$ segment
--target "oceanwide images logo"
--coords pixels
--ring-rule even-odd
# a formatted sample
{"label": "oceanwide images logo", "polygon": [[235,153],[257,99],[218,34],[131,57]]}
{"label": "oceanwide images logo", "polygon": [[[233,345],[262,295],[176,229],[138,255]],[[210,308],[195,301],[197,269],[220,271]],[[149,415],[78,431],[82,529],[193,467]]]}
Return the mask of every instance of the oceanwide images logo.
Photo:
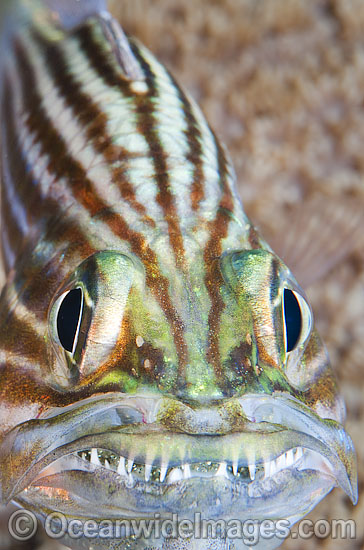
{"label": "oceanwide images logo", "polygon": [[[131,538],[145,540],[176,538],[189,539],[220,539],[241,540],[245,545],[254,547],[260,540],[269,540],[274,538],[283,540],[288,537],[306,540],[315,536],[319,538],[346,539],[356,539],[356,525],[354,520],[318,520],[314,522],[308,519],[301,520],[295,527],[294,531],[290,531],[290,522],[286,519],[273,520],[269,519],[260,520],[256,519],[238,520],[207,519],[202,517],[201,513],[194,514],[193,520],[181,518],[178,514],[173,514],[168,518],[161,518],[160,514],[154,514],[153,518],[145,519],[130,518],[117,520],[69,519],[61,513],[55,512],[46,517],[44,524],[45,533],[52,539],[60,539],[64,537],[71,539],[90,539],[117,540]],[[38,525],[36,516],[32,511],[22,509],[15,512],[10,516],[8,524],[9,532],[13,538],[19,541],[25,541],[30,539],[35,535]]]}

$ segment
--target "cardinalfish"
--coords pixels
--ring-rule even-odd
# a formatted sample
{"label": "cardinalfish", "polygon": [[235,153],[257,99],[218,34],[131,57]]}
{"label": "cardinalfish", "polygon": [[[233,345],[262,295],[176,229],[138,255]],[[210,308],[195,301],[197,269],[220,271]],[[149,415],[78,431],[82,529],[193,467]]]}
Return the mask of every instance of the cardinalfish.
{"label": "cardinalfish", "polygon": [[[288,268],[256,230],[244,212],[236,190],[234,173],[226,153],[195,103],[153,55],[135,40],[127,37],[101,0],[19,0],[12,2],[3,18],[1,75],[2,248],[7,279],[1,295],[0,318],[1,365],[0,378],[0,492],[2,504],[12,502],[33,512],[42,520],[54,510],[69,518],[96,520],[171,518],[173,514],[194,524],[196,515],[215,520],[286,520],[291,525],[305,515],[335,486],[340,486],[355,504],[357,497],[355,454],[351,440],[343,428],[345,410],[325,348],[316,330],[307,297]],[[246,548],[245,542],[222,533],[219,540],[175,535],[173,541],[154,533],[146,541],[133,531],[110,540],[63,537],[63,542],[72,548],[125,548],[137,550],[151,546],[168,549]],[[276,535],[258,543],[258,548],[274,548],[282,542]]]}

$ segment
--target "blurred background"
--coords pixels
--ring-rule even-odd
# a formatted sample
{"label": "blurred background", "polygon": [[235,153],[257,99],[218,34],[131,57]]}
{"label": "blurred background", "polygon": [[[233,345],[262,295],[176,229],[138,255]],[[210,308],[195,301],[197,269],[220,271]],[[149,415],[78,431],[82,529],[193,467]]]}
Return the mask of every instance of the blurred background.
{"label": "blurred background", "polygon": [[[364,214],[364,0],[194,0],[189,2],[178,0],[114,0],[110,5],[126,31],[141,40],[171,71],[200,104],[214,130],[226,145],[232,158],[245,210],[279,254],[283,256],[307,291],[320,333],[327,345],[348,409],[347,429],[354,440],[358,455],[360,496],[364,485],[364,252],[362,211]],[[282,549],[311,550],[318,548],[364,550],[364,496],[354,508],[345,495],[336,489],[309,515],[313,519],[355,519],[357,526],[356,540],[311,539],[306,541],[286,540]],[[48,550],[50,544],[43,541],[42,550]],[[35,540],[26,549],[34,550]]]}

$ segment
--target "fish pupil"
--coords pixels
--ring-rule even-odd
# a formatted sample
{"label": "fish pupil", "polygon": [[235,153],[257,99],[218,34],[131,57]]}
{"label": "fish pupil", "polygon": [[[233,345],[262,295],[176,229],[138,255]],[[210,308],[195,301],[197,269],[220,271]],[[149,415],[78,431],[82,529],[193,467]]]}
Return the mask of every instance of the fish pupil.
{"label": "fish pupil", "polygon": [[284,316],[285,320],[286,342],[286,351],[289,352],[293,350],[297,344],[301,333],[302,325],[302,318],[300,306],[294,292],[288,289],[284,289]]}
{"label": "fish pupil", "polygon": [[72,353],[77,332],[81,312],[82,300],[82,292],[79,287],[68,292],[64,298],[59,308],[57,318],[57,329],[59,340],[64,349]]}

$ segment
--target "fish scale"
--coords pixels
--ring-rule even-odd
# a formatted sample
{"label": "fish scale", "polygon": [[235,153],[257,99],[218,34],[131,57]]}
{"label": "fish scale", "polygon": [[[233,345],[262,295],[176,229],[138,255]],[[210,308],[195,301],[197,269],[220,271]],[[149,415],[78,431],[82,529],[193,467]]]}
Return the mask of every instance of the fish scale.
{"label": "fish scale", "polygon": [[[127,36],[102,1],[17,0],[9,5],[3,28],[3,51],[0,70],[1,122],[2,245],[7,278],[0,300],[0,402],[5,414],[0,427],[0,498],[33,510],[43,522],[48,510],[62,510],[66,517],[95,518],[95,499],[99,518],[136,514],[151,518],[156,511],[164,518],[172,512],[190,520],[196,512],[223,520],[286,518],[289,526],[302,517],[337,484],[357,501],[355,450],[344,428],[344,407],[325,348],[316,331],[308,299],[291,272],[255,229],[243,210],[236,188],[235,175],[229,157],[193,99],[143,45]],[[202,541],[176,537],[176,549],[197,549]],[[129,544],[135,550],[146,548],[146,540],[131,537],[111,544]],[[257,548],[275,548],[282,539],[261,540]],[[147,544],[163,549],[164,537],[155,535]],[[79,543],[64,536],[63,542],[75,549]],[[109,548],[109,543],[98,540],[99,548]],[[238,540],[236,547],[242,550],[248,545]]]}

